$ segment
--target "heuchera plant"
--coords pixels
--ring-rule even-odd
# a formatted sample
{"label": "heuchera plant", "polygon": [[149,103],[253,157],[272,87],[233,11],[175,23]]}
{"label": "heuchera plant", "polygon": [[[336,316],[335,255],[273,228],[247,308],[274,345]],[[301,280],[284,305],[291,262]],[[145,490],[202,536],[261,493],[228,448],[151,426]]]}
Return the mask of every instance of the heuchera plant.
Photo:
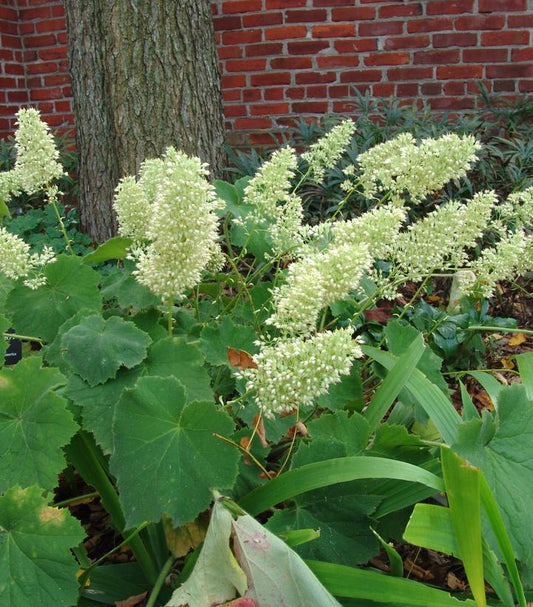
{"label": "heuchera plant", "polygon": [[[457,606],[461,601],[440,590],[402,579],[402,560],[389,540],[405,540],[462,558],[473,598],[463,600],[465,605],[485,605],[485,579],[503,605],[526,604],[515,558],[526,580],[533,580],[533,508],[533,361],[530,354],[518,357],[523,385],[504,386],[487,373],[475,375],[488,389],[496,408],[480,417],[464,389],[462,415],[454,408],[436,356],[404,317],[433,275],[461,276],[458,297],[491,297],[497,283],[533,269],[533,188],[513,195],[503,202],[491,191],[425,209],[443,184],[467,174],[479,147],[474,138],[451,135],[419,142],[407,133],[367,151],[345,173],[343,202],[324,223],[306,225],[299,188],[304,181],[321,181],[340,158],[355,126],[345,120],[301,156],[288,146],[276,151],[252,178],[209,184],[206,165],[170,147],[160,159],[145,160],[138,175],[125,177],[117,186],[115,204],[121,234],[84,256],[74,255],[56,203],[60,195],[53,183],[62,173],[48,129],[35,110],[20,110],[15,169],[0,175],[0,210],[5,216],[10,195],[44,190],[65,237],[65,253],[32,253],[20,238],[0,227],[0,330],[8,337],[38,344],[13,366],[0,369],[0,602],[7,607],[114,604],[135,594],[143,595],[147,605],[203,607],[225,603],[261,607],[353,604],[351,598],[378,604]],[[83,547],[84,531],[65,503],[53,505],[58,476],[67,466],[75,469],[98,494],[118,537],[117,546],[127,544],[134,558],[128,565],[105,565],[106,555],[92,563]],[[383,298],[396,299],[406,282],[422,283],[414,297],[385,329],[380,344],[365,343],[357,334],[367,311]],[[355,192],[366,192],[370,210],[348,221],[342,216]],[[391,576],[363,567],[383,546],[390,561]],[[446,492],[448,501],[422,502]],[[262,513],[266,527],[251,518]],[[2,361],[8,342],[0,343]]]}

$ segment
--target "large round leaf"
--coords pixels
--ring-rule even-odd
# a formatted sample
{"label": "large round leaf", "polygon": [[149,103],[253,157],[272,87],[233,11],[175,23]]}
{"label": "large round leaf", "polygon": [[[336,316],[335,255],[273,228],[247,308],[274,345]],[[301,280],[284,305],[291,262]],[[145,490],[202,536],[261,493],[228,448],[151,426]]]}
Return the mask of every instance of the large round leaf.
{"label": "large round leaf", "polygon": [[117,479],[128,526],[135,526],[147,520],[158,521],[164,512],[171,516],[176,526],[189,522],[210,505],[212,489],[229,489],[237,476],[238,450],[216,438],[213,434],[229,435],[233,429],[233,423],[227,415],[208,402],[194,402],[186,404],[185,391],[181,383],[174,378],[142,377],[133,389],[125,390],[117,406],[113,425],[114,451],[111,460],[111,468]]}
{"label": "large round leaf", "polygon": [[41,358],[33,357],[22,360],[12,368],[0,371],[0,491],[15,485],[26,487],[35,484],[45,489],[52,489],[57,483],[57,475],[64,468],[65,464],[62,447],[67,444],[78,428],[70,413],[66,408],[66,400],[56,394],[54,390],[65,383],[65,379],[57,369],[49,368],[41,368]]}
{"label": "large round leaf", "polygon": [[6,303],[7,314],[12,318],[16,332],[41,338],[47,341],[52,341],[62,323],[83,308],[97,310],[101,308],[102,299],[98,289],[99,279],[98,273],[88,267],[78,257],[59,255],[57,261],[45,267],[46,284],[35,290],[29,288],[20,283],[9,293]]}
{"label": "large round leaf", "polygon": [[67,331],[63,337],[61,342],[64,360],[68,363],[72,371],[80,376],[92,386],[103,383],[116,376],[117,371],[121,367],[131,368],[139,364],[147,356],[147,349],[151,342],[151,338],[132,323],[115,316],[106,320],[98,314],[83,318],[81,322]]}
{"label": "large round leaf", "polygon": [[69,607],[78,603],[79,587],[76,576],[78,566],[70,550],[84,539],[85,534],[79,522],[71,516],[68,510],[49,507],[42,495],[42,488],[32,487],[27,489],[13,488],[0,497],[0,604],[4,607],[21,607],[26,605],[64,607]]}

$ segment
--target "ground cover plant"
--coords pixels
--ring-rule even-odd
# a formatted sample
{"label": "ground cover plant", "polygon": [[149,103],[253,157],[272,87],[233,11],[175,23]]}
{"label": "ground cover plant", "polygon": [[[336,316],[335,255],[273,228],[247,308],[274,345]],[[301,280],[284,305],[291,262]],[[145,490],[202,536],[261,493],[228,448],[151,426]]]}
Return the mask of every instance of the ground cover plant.
{"label": "ground cover plant", "polygon": [[[365,150],[344,168],[336,206],[314,223],[307,222],[300,188],[314,181],[318,186],[335,167],[354,133],[355,123],[345,120],[300,155],[290,147],[279,148],[254,176],[209,184],[207,166],[174,149],[144,163],[138,176],[125,176],[117,186],[115,204],[121,235],[84,254],[76,254],[59,205],[57,182],[63,171],[50,135],[35,110],[20,110],[15,167],[0,174],[1,212],[8,215],[10,196],[41,192],[54,212],[65,241],[64,251],[31,248],[20,236],[0,227],[0,325],[5,337],[33,344],[19,361],[0,370],[0,598],[3,605],[97,605],[134,604],[203,607],[222,604],[246,607],[329,605],[526,605],[526,590],[533,586],[532,490],[533,464],[533,354],[517,355],[517,380],[508,386],[489,373],[461,368],[461,377],[472,376],[486,388],[494,409],[479,412],[461,381],[458,407],[442,374],[443,356],[453,368],[456,350],[469,334],[492,329],[528,333],[510,320],[493,320],[484,307],[502,281],[531,272],[533,265],[533,188],[512,192],[504,198],[488,189],[453,199],[436,199],[450,181],[464,179],[482,149],[473,136],[452,134],[419,139],[406,132]],[[75,471],[96,491],[117,535],[112,554],[124,548],[131,561],[110,565],[110,554],[91,559],[83,543],[84,530],[68,509],[80,496],[60,501],[54,496],[59,478]],[[466,579],[458,594],[404,578],[400,549],[404,542],[461,559]],[[420,299],[436,275],[452,288],[448,310],[427,310]],[[367,320],[378,303],[390,300],[399,306],[393,318],[379,328]],[[388,574],[367,565],[380,553]],[[362,211],[352,204],[355,197],[366,199]]]}

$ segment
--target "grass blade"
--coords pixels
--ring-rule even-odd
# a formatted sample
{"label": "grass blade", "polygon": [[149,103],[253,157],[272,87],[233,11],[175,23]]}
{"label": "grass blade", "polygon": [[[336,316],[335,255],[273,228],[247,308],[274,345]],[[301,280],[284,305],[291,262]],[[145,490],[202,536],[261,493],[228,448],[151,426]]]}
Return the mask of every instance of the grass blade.
{"label": "grass blade", "polygon": [[284,473],[250,492],[239,501],[239,505],[252,515],[256,515],[281,502],[312,490],[348,481],[364,479],[390,478],[418,483],[432,487],[436,492],[443,491],[444,486],[441,478],[417,466],[403,462],[384,458],[357,456],[333,459],[312,463]]}
{"label": "grass blade", "polygon": [[516,356],[519,371],[522,384],[525,386],[527,395],[530,400],[533,400],[533,352],[526,352]]}
{"label": "grass blade", "polygon": [[380,385],[367,409],[364,414],[369,423],[370,433],[374,432],[384,416],[394,402],[400,392],[404,387],[418,363],[425,350],[425,346],[421,335],[419,335],[411,344],[403,356],[397,359],[384,380]]}
{"label": "grass blade", "polygon": [[480,481],[481,471],[470,465],[448,448],[441,448],[441,457],[444,480],[455,537],[458,544],[464,567],[471,591],[479,607],[486,607],[486,600],[484,578],[481,526]]}
{"label": "grass blade", "polygon": [[[457,426],[462,420],[451,402],[440,389],[431,382],[419,369],[415,369],[405,386],[433,421],[446,444],[452,444],[456,442],[457,436]],[[390,353],[370,346],[362,346],[363,352],[390,371],[399,358]]]}
{"label": "grass blade", "polygon": [[410,607],[463,607],[475,607],[475,603],[471,600],[459,601],[445,592],[408,579],[387,576],[373,571],[353,568],[347,566],[315,561],[305,561],[314,574],[330,593],[339,597],[364,599],[382,604],[404,605]]}

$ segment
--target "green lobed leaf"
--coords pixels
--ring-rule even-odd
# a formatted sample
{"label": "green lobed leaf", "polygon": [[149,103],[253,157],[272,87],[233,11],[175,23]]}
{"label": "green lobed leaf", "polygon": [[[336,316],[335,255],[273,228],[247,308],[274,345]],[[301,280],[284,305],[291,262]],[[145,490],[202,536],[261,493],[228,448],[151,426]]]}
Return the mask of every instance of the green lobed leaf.
{"label": "green lobed leaf", "polygon": [[132,239],[118,236],[112,238],[101,244],[93,252],[89,253],[82,258],[84,263],[89,264],[95,264],[100,263],[114,259],[124,259],[128,253],[129,248],[132,243]]}
{"label": "green lobed leaf", "polygon": [[237,476],[238,450],[215,437],[215,432],[225,437],[233,431],[233,424],[229,416],[208,402],[187,402],[185,388],[176,378],[142,377],[132,389],[125,390],[116,408],[113,426],[114,451],[111,457],[111,469],[117,479],[128,527],[133,527],[147,520],[158,521],[164,512],[170,516],[176,526],[190,521],[209,506],[213,488],[231,488]]}
{"label": "green lobed leaf", "polygon": [[0,367],[3,366],[5,354],[8,347],[8,338],[2,335],[9,329],[11,324],[9,320],[2,315],[0,315]]}
{"label": "green lobed leaf", "polygon": [[57,485],[57,476],[65,466],[64,456],[61,448],[67,444],[78,428],[66,406],[68,402],[54,391],[65,383],[65,377],[55,368],[41,368],[41,360],[38,356],[23,359],[13,367],[0,370],[0,492],[14,485],[25,487],[36,484],[45,489],[51,489]]}
{"label": "green lobed leaf", "polygon": [[258,339],[252,327],[244,325],[237,325],[226,315],[219,324],[215,326],[206,326],[201,333],[201,345],[202,349],[205,354],[207,362],[213,365],[229,365],[227,351],[229,347],[239,351],[243,350],[252,355],[259,351],[259,347],[253,343]]}
{"label": "green lobed leaf", "polygon": [[114,378],[120,367],[132,368],[144,360],[147,354],[147,349],[152,340],[148,335],[139,329],[131,322],[126,321],[119,317],[113,316],[106,320],[98,314],[84,317],[76,326],[69,329],[63,336],[61,343],[63,359],[67,362],[73,372],[79,375],[91,386],[104,383],[109,379]]}
{"label": "green lobed leaf", "polygon": [[76,576],[78,566],[70,550],[84,539],[85,534],[79,522],[71,516],[68,510],[49,507],[42,495],[42,488],[31,487],[26,489],[14,488],[8,490],[0,499],[0,604],[4,607],[21,607],[25,605],[68,607],[77,604],[79,588]]}
{"label": "green lobed leaf", "polygon": [[44,272],[47,283],[35,290],[26,287],[20,283],[8,294],[6,304],[7,312],[13,320],[13,325],[16,332],[52,341],[62,323],[82,309],[100,310],[102,301],[98,286],[100,278],[97,272],[83,264],[82,260],[74,256],[59,255],[55,262],[45,267]]}
{"label": "green lobed leaf", "polygon": [[343,409],[350,410],[359,411],[364,407],[363,396],[363,389],[360,366],[358,362],[354,362],[351,369],[350,374],[342,376],[339,383],[331,385],[327,393],[319,397],[317,402],[318,406],[334,411]]}
{"label": "green lobed leaf", "polygon": [[533,501],[533,460],[533,404],[527,396],[525,388],[517,384],[501,389],[498,396],[499,405],[498,412],[493,416],[486,413],[483,419],[474,419],[461,425],[457,440],[453,445],[453,450],[470,463],[481,469],[500,509],[517,558],[533,568],[533,539],[530,532],[533,527],[533,510],[530,505]]}
{"label": "green lobed leaf", "polygon": [[125,267],[114,272],[105,277],[102,282],[102,294],[104,298],[108,300],[116,298],[119,306],[126,309],[133,308],[137,310],[141,310],[153,306],[157,306],[160,302],[160,298],[154,295],[149,288],[143,285],[139,284],[129,271],[130,265],[124,263]]}

